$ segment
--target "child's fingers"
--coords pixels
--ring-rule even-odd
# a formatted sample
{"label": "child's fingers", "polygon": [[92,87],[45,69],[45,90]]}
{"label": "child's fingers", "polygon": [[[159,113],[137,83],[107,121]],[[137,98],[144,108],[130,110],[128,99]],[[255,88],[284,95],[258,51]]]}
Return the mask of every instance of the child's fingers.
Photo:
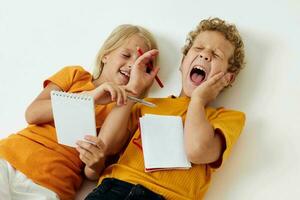
{"label": "child's fingers", "polygon": [[116,87],[115,90],[117,94],[117,100],[116,98],[117,105],[122,105],[124,101],[123,97],[123,93],[119,87]]}
{"label": "child's fingers", "polygon": [[230,82],[230,78],[231,76],[227,74],[226,74],[213,85],[214,89],[218,95]]}
{"label": "child's fingers", "polygon": [[224,75],[217,83],[218,87],[222,88],[221,89],[221,90],[229,84],[230,82],[231,75],[227,73],[227,74]]}
{"label": "child's fingers", "polygon": [[158,55],[159,51],[155,49],[153,49],[151,50],[146,52],[142,55],[139,57],[138,58],[135,63],[136,66],[139,67],[145,66],[147,64],[155,57]]}
{"label": "child's fingers", "polygon": [[[100,138],[96,136],[87,135],[83,138],[93,143],[98,149],[97,151],[99,151],[104,152],[106,147],[104,143]],[[94,150],[96,150],[95,148]]]}
{"label": "child's fingers", "polygon": [[122,95],[123,103],[126,104],[127,102],[127,93],[123,87],[120,87],[120,90]]}
{"label": "child's fingers", "polygon": [[[81,160],[85,160],[91,164],[96,162],[101,158],[105,157],[105,153],[104,144],[100,139],[96,142],[95,146],[94,144],[90,144],[86,142],[84,143],[86,144],[78,144],[78,147],[76,147],[77,151],[79,151]],[[84,162],[87,164],[89,164],[88,163]],[[80,142],[79,140],[78,142]]]}
{"label": "child's fingers", "polygon": [[151,72],[150,73],[151,78],[155,78],[155,77],[158,73],[160,69],[160,67],[158,66],[154,68],[153,68]]}
{"label": "child's fingers", "polygon": [[104,89],[105,91],[109,92],[111,97],[111,101],[115,101],[117,97],[117,95],[118,95],[116,90],[110,85],[107,84]]}
{"label": "child's fingers", "polygon": [[102,140],[98,137],[97,140],[96,144],[99,149],[103,150],[107,147],[106,146]]}
{"label": "child's fingers", "polygon": [[91,161],[90,160],[81,154],[79,154],[79,157],[81,161],[87,165],[89,165],[87,164]]}
{"label": "child's fingers", "polygon": [[207,79],[207,84],[212,85],[216,84],[224,75],[224,72],[220,72],[214,75],[208,80]]}
{"label": "child's fingers", "polygon": [[86,150],[84,151],[91,153],[89,154],[93,154],[93,152],[97,151],[97,149],[96,145],[95,145],[92,143],[84,141],[80,141],[80,140],[75,143],[80,147],[80,148]]}
{"label": "child's fingers", "polygon": [[85,135],[84,139],[91,142],[95,144],[97,144],[98,140],[99,139],[95,136],[91,135]]}
{"label": "child's fingers", "polygon": [[87,151],[79,146],[77,146],[76,149],[79,153],[79,156],[81,160],[85,163],[88,163],[92,158],[92,154],[88,151]]}
{"label": "child's fingers", "polygon": [[125,104],[127,99],[127,95],[125,89],[119,86],[113,86],[113,89],[116,95],[115,99],[117,103],[117,105],[121,105]]}
{"label": "child's fingers", "polygon": [[152,59],[159,54],[159,51],[157,49],[154,49],[150,50],[146,52],[142,55],[139,57],[138,57],[137,61],[138,63],[142,63],[146,64]]}

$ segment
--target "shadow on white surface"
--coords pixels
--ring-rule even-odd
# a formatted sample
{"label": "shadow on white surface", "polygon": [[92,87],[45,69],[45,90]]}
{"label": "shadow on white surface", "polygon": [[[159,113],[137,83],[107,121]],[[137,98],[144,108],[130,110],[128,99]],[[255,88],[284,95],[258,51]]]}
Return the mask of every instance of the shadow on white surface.
{"label": "shadow on white surface", "polygon": [[85,179],[80,189],[77,193],[75,199],[76,200],[82,200],[96,187],[97,183],[97,181],[90,181],[86,179]]}

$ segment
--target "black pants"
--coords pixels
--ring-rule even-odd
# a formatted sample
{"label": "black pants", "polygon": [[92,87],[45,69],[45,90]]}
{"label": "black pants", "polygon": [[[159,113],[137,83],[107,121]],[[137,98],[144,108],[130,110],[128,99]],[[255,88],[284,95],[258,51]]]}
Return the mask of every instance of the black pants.
{"label": "black pants", "polygon": [[86,200],[165,200],[163,199],[165,198],[160,195],[155,193],[139,184],[136,185],[112,178],[105,178],[99,186],[92,191],[85,199]]}

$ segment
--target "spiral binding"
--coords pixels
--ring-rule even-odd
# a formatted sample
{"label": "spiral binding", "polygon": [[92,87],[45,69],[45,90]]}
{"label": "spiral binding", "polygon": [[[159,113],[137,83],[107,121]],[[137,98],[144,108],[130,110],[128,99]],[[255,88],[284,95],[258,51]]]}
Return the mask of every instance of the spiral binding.
{"label": "spiral binding", "polygon": [[51,95],[54,96],[66,98],[77,100],[91,101],[92,99],[92,97],[88,95],[84,94],[70,93],[62,91],[58,91],[55,90],[51,91]]}

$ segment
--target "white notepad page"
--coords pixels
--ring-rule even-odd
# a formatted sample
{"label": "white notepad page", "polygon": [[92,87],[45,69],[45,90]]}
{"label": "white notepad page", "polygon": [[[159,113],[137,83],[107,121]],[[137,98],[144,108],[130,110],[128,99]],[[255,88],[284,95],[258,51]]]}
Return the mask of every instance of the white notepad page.
{"label": "white notepad page", "polygon": [[184,148],[183,127],[182,120],[180,116],[168,116],[147,114],[140,118],[140,123],[142,143],[144,157],[145,167],[145,171],[151,171],[168,169],[173,168],[183,169],[187,169],[191,167],[191,165],[187,158]]}
{"label": "white notepad page", "polygon": [[62,92],[58,91],[51,91],[51,98],[52,108],[58,143],[74,147],[76,147],[76,140],[84,140],[84,135],[92,135],[96,136],[95,113],[94,106],[94,102],[93,98],[87,95],[78,94]]}

